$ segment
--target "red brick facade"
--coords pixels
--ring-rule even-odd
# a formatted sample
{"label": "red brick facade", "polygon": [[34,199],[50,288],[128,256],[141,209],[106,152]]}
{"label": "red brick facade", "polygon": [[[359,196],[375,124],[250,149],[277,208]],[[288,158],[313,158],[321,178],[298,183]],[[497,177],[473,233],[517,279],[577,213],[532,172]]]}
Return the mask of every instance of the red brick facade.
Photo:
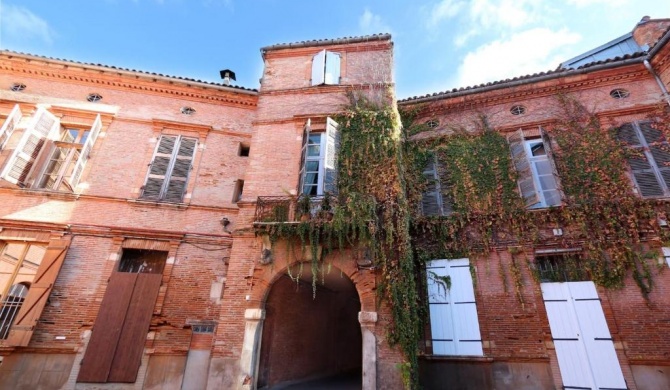
{"label": "red brick facade", "polygon": [[[308,120],[316,127],[343,109],[352,90],[370,93],[375,85],[393,86],[393,44],[388,35],[366,37],[272,46],[262,49],[265,65],[260,91],[1,51],[0,57],[0,118],[4,124],[17,103],[23,114],[22,122],[0,151],[0,170],[9,164],[30,119],[44,108],[59,119],[64,128],[90,129],[98,115],[103,125],[77,187],[69,191],[41,189],[36,179],[48,166],[47,152],[40,153],[26,185],[15,185],[0,177],[0,241],[4,244],[47,243],[71,237],[58,277],[46,285],[47,295],[37,300],[44,306],[33,326],[12,329],[6,340],[0,340],[0,389],[67,388],[248,388],[314,376],[323,364],[338,365],[336,372],[356,369],[366,388],[401,388],[401,353],[386,343],[386,330],[392,318],[388,307],[376,295],[378,272],[357,266],[352,253],[332,253],[328,305],[346,313],[347,325],[335,325],[340,317],[322,307],[310,309],[311,282],[285,282],[287,268],[309,259],[299,248],[286,248],[286,242],[274,245],[270,266],[259,263],[267,243],[253,231],[257,197],[297,195],[303,129]],[[660,84],[670,85],[670,34],[667,21],[641,23],[633,33],[639,44],[658,42],[645,56],[613,60],[580,69],[556,72],[399,102],[400,106],[420,108],[419,122],[431,119],[467,128],[472,113],[485,114],[493,127],[503,132],[553,123],[556,93],[576,94],[606,125],[617,125],[647,116],[664,98]],[[430,345],[423,345],[422,374],[425,388],[559,388],[563,385],[540,286],[526,267],[521,267],[522,289],[500,279],[510,269],[511,253],[503,249],[474,260],[476,280],[475,292],[484,356],[475,358],[448,358],[432,355]],[[106,289],[129,250],[162,252],[166,257],[135,383],[120,384],[78,381],[104,297],[117,293]],[[622,290],[597,289],[628,389],[651,389],[670,384],[670,274],[661,263],[653,267],[655,286],[646,302],[632,280]],[[161,135],[197,140],[181,203],[142,198]],[[339,84],[311,86],[313,56],[324,50],[340,55]],[[291,366],[302,340],[313,350],[299,370]],[[362,356],[362,364],[320,359],[336,348],[338,357]],[[414,136],[417,140],[450,133],[445,126]],[[617,87],[631,92],[627,99],[612,99],[609,92]],[[331,326],[342,338],[317,342]],[[511,105],[525,105],[526,115],[510,115]],[[524,249],[521,262],[533,262],[533,248]],[[240,201],[234,199],[240,179],[245,183]],[[250,146],[249,156],[240,156],[240,145]],[[91,92],[103,97],[98,101],[86,101]],[[9,91],[14,84],[26,85],[22,91]],[[660,242],[648,242],[649,247],[660,249]],[[30,343],[19,343],[19,333]]]}

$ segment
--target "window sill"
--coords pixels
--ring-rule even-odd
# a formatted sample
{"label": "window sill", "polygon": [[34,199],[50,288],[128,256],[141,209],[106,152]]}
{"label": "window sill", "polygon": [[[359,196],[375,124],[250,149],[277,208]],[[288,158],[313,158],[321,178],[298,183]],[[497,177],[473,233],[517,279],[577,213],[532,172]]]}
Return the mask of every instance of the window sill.
{"label": "window sill", "polygon": [[420,355],[419,358],[425,360],[445,361],[456,362],[472,362],[487,363],[495,361],[492,357],[480,356],[463,356],[441,355],[435,355],[427,354],[425,355]]}
{"label": "window sill", "polygon": [[43,189],[25,188],[21,190],[22,193],[32,195],[38,195],[52,197],[57,198],[63,200],[74,201],[79,199],[80,195],[75,193],[62,191],[58,191]]}
{"label": "window sill", "polygon": [[158,206],[170,208],[180,210],[186,210],[190,205],[186,203],[175,203],[157,200],[137,199],[127,199],[128,204],[140,206],[153,206],[158,207]]}

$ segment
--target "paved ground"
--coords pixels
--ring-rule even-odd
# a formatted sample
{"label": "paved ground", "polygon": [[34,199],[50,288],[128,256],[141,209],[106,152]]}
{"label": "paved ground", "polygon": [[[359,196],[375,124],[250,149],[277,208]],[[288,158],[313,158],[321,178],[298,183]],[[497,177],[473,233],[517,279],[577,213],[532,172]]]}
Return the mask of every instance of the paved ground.
{"label": "paved ground", "polygon": [[331,377],[284,385],[280,384],[271,388],[274,390],[310,390],[314,389],[323,390],[361,390],[361,373],[359,372],[349,374],[343,374]]}

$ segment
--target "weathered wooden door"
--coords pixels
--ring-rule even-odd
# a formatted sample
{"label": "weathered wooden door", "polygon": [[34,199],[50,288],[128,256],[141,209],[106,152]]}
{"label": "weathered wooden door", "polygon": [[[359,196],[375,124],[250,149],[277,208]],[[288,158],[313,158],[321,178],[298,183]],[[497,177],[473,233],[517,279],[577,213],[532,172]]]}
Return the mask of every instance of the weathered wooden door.
{"label": "weathered wooden door", "polygon": [[542,283],[541,287],[553,339],[556,350],[562,380],[565,389],[623,389],[627,388],[594,283],[587,281],[582,282]]}
{"label": "weathered wooden door", "polygon": [[[146,338],[162,278],[162,265],[151,267],[157,261],[146,261],[140,258],[139,267],[131,264],[124,268],[123,259],[119,270],[112,273],[105,293],[81,367],[77,381],[98,383],[111,382],[131,383],[135,382],[140,365]],[[153,251],[142,251],[151,253],[147,256],[160,257],[164,263],[168,253]]]}

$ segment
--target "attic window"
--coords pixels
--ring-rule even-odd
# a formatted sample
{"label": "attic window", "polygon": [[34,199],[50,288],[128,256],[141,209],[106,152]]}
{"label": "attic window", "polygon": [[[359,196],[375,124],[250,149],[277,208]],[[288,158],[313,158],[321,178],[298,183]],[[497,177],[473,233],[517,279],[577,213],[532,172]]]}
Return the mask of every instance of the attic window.
{"label": "attic window", "polygon": [[628,90],[617,88],[619,89],[614,89],[610,92],[610,96],[615,99],[621,99],[626,98],[630,96],[630,92]]}
{"label": "attic window", "polygon": [[510,111],[512,115],[516,115],[516,116],[525,114],[526,112],[526,107],[522,105],[516,105],[511,107]]}
{"label": "attic window", "polygon": [[95,93],[92,93],[87,96],[87,100],[90,102],[97,102],[101,100],[102,98],[103,97],[99,94]]}
{"label": "attic window", "polygon": [[26,87],[26,85],[21,83],[14,83],[10,88],[11,91],[20,92],[18,91],[23,91]]}
{"label": "attic window", "polygon": [[185,106],[181,108],[181,113],[187,115],[191,115],[195,113],[196,111],[194,108],[186,106]]}
{"label": "attic window", "polygon": [[439,125],[439,121],[436,119],[431,119],[427,121],[426,120],[425,124],[428,128],[433,129],[438,127]]}

